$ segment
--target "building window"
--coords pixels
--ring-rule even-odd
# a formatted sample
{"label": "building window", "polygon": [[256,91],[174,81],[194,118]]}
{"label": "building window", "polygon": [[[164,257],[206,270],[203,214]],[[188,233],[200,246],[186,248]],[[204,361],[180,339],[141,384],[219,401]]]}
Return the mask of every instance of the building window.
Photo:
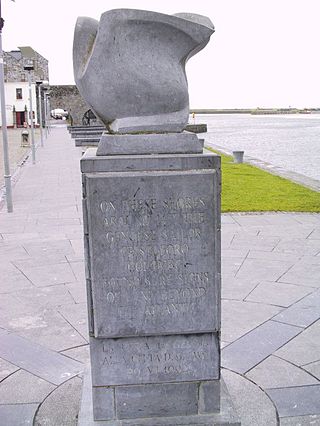
{"label": "building window", "polygon": [[26,77],[25,73],[21,73],[21,80],[22,82],[26,82]]}
{"label": "building window", "polygon": [[16,97],[17,101],[19,99],[23,99],[22,94],[22,88],[16,88]]}

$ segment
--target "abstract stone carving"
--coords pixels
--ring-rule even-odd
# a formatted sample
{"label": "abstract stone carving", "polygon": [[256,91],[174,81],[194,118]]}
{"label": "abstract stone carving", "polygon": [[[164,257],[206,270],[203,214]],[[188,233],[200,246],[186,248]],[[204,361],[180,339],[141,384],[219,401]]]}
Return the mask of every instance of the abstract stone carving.
{"label": "abstract stone carving", "polygon": [[81,94],[96,114],[111,132],[127,133],[148,132],[181,132],[187,123],[189,111],[189,99],[185,65],[188,59],[205,47],[215,29],[209,18],[195,14],[180,13],[175,15],[169,15],[148,11],[129,9],[115,9],[102,14],[100,21],[85,17],[78,18],[75,29],[73,51],[74,73],[76,84]]}

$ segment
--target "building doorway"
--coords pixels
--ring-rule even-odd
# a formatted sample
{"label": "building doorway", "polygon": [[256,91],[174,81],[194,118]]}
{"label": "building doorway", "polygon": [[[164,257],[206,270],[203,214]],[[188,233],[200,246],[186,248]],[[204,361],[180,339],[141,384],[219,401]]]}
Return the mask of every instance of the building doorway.
{"label": "building doorway", "polygon": [[25,122],[26,122],[26,112],[24,111],[16,111],[16,126],[19,127],[23,127]]}

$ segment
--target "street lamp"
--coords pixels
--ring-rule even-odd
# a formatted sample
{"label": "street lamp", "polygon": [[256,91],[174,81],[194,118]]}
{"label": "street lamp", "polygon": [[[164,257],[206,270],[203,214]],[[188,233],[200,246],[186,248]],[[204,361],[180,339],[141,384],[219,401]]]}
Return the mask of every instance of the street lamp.
{"label": "street lamp", "polygon": [[8,214],[9,213],[13,212],[12,192],[11,179],[9,160],[8,143],[7,123],[6,116],[5,99],[4,76],[4,66],[2,44],[2,30],[4,25],[4,21],[1,15],[1,0],[0,1],[0,87],[1,109],[2,127],[3,149],[4,171],[4,178],[6,193],[6,201]]}
{"label": "street lamp", "polygon": [[36,83],[38,90],[38,97],[39,115],[40,133],[41,148],[42,147],[44,146],[43,140],[43,136],[42,119],[42,110],[41,93],[42,81],[36,81]]}
{"label": "street lamp", "polygon": [[28,72],[28,76],[29,96],[30,113],[31,125],[31,145],[32,159],[32,163],[35,164],[35,140],[34,133],[33,112],[32,96],[31,77],[31,71],[34,70],[34,64],[32,59],[25,59],[24,68],[24,70]]}
{"label": "street lamp", "polygon": [[48,81],[44,81],[42,85],[44,94],[44,117],[45,127],[45,131],[46,139],[48,136],[48,107],[47,96],[49,92],[49,83]]}
{"label": "street lamp", "polygon": [[51,130],[50,119],[51,121],[51,116],[50,99],[50,95],[51,91],[48,91],[47,94],[47,106],[48,122],[48,130],[49,134]]}

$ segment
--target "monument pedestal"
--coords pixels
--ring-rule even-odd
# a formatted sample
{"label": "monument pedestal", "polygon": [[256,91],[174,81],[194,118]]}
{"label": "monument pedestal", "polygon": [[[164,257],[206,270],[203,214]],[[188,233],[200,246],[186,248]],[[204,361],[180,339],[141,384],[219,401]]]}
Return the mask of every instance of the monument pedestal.
{"label": "monument pedestal", "polygon": [[[142,418],[115,420],[103,421],[93,421],[92,383],[91,378],[90,369],[87,369],[84,375],[83,382],[83,387],[81,403],[81,407],[78,418],[78,426],[163,426],[193,426],[197,425],[208,426],[240,426],[241,424],[233,406],[231,399],[225,384],[221,378],[221,400],[219,412],[210,414],[196,414],[185,416],[164,417]],[[173,402],[180,398],[179,394],[172,395]]]}
{"label": "monument pedestal", "polygon": [[[103,151],[89,148],[82,159],[84,230],[90,342],[92,385],[84,385],[84,396],[87,403],[82,406],[79,424],[88,425],[89,409],[99,425],[193,425],[238,424],[225,388],[220,391],[220,157],[214,154],[190,153],[192,144],[188,147],[189,153],[172,154],[116,155],[119,137],[108,136],[107,149],[114,148],[111,156]],[[135,145],[134,151],[139,145],[139,136],[128,136],[128,141]],[[88,401],[88,389],[92,387],[93,405]],[[125,149],[125,134],[121,141]],[[157,136],[156,144],[161,140],[161,136]],[[197,144],[194,152],[200,152]],[[167,141],[168,135],[162,137]]]}

